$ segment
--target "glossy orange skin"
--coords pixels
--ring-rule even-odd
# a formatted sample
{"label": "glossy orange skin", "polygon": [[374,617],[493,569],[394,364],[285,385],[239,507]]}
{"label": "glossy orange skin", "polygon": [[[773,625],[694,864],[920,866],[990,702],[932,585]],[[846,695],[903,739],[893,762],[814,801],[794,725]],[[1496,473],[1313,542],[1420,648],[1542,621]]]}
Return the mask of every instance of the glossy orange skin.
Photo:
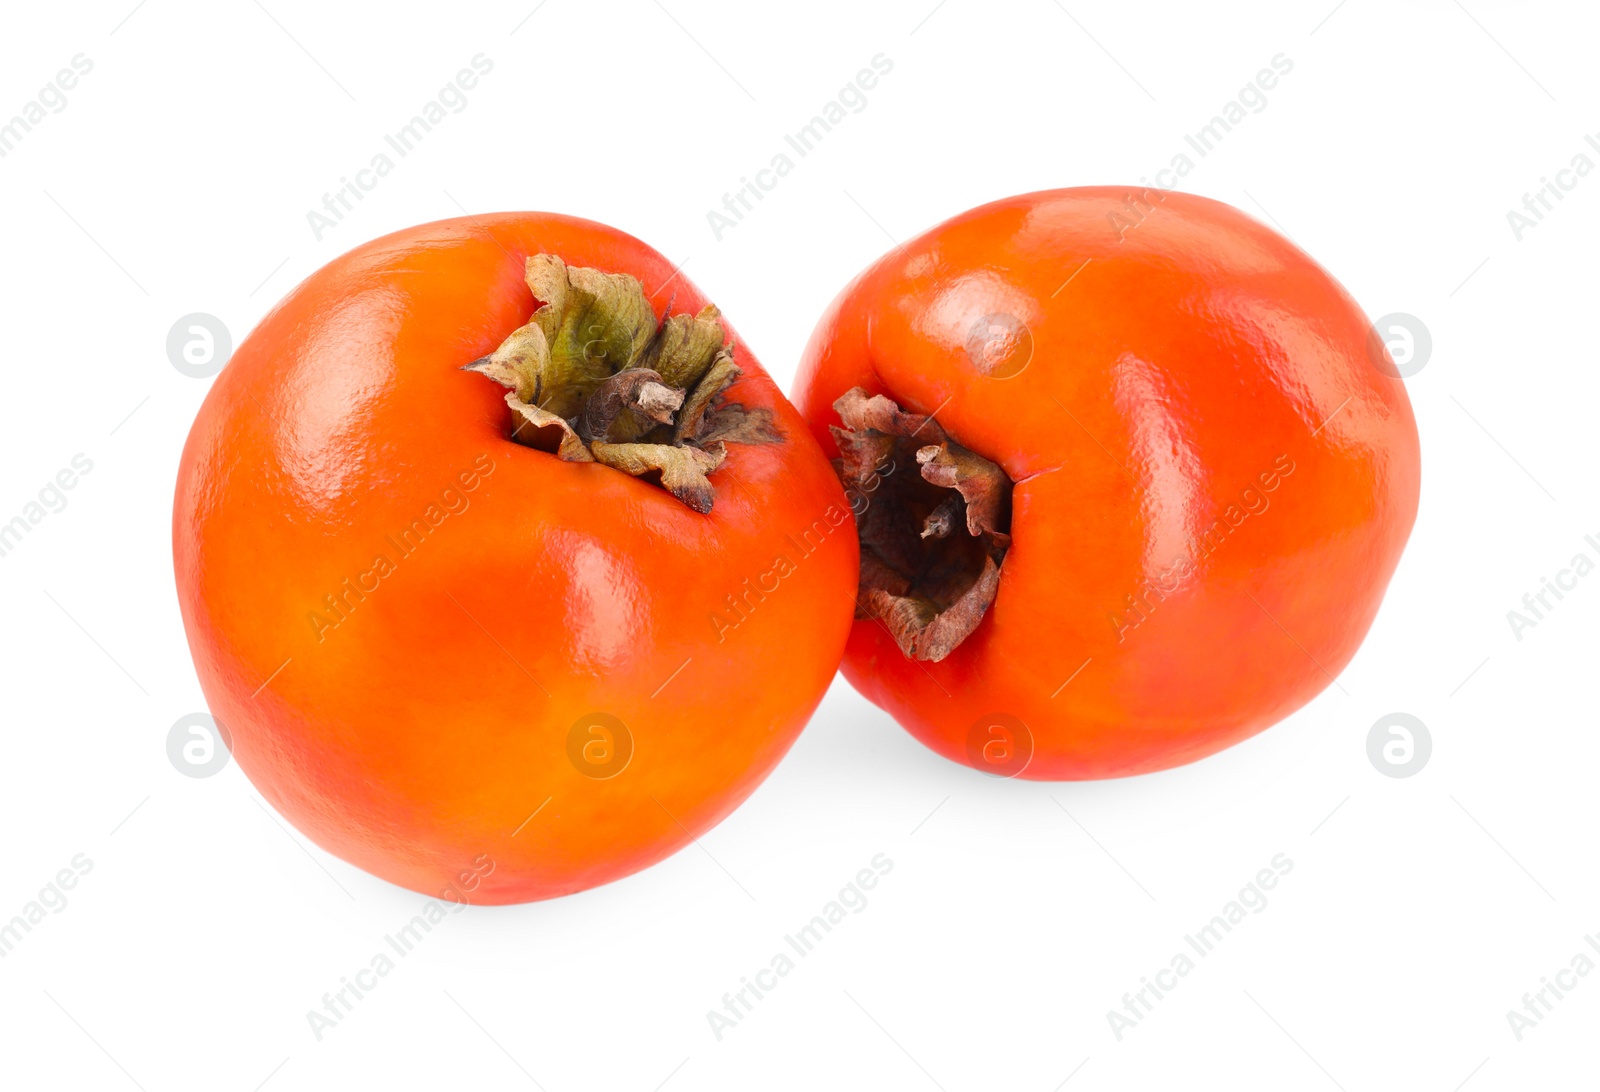
{"label": "glossy orange skin", "polygon": [[[978,629],[942,663],[910,662],[876,621],[855,623],[843,669],[855,687],[937,752],[968,765],[968,737],[998,714],[1019,718],[1033,738],[1033,757],[1020,776],[1038,779],[1103,778],[1165,769],[1214,753],[1273,724],[1311,699],[1349,662],[1369,628],[1415,519],[1420,475],[1416,426],[1402,382],[1378,370],[1368,349],[1369,319],[1333,278],[1291,242],[1229,206],[1183,193],[1147,191],[1146,212],[1128,204],[1131,188],[1099,187],[1040,192],[999,201],[957,216],[882,258],[843,290],[817,327],[800,368],[795,399],[829,454],[834,399],[857,384],[936,418],[957,440],[1000,464],[1015,483],[1011,547],[995,603]],[[1021,333],[973,356],[964,349],[975,323],[993,313],[1014,315],[1032,333],[1032,358],[1020,357]],[[1219,519],[1232,529],[1205,537]]]}
{"label": "glossy orange skin", "polygon": [[[260,322],[216,380],[190,432],[177,482],[173,527],[177,587],[191,650],[211,712],[231,732],[233,756],[267,800],[321,847],[372,873],[416,891],[482,904],[546,899],[617,879],[664,858],[721,820],[761,782],[791,745],[831,681],[850,625],[858,552],[841,487],[795,410],[730,329],[742,375],[728,397],[773,411],[786,441],[772,446],[731,445],[708,516],[695,513],[660,488],[596,464],[569,463],[512,442],[503,389],[460,366],[494,349],[536,306],[523,280],[524,257],[539,252],[641,280],[657,311],[695,312],[708,301],[667,259],[634,238],[599,224],[552,214],[478,216],[420,226],[365,244],[313,274]],[[595,711],[621,718],[635,742],[630,765],[608,780],[585,776],[566,753],[569,728]],[[806,557],[793,541],[831,513],[839,526],[810,534]],[[346,604],[337,627],[332,622],[326,595]],[[793,572],[764,579],[784,554]]]}

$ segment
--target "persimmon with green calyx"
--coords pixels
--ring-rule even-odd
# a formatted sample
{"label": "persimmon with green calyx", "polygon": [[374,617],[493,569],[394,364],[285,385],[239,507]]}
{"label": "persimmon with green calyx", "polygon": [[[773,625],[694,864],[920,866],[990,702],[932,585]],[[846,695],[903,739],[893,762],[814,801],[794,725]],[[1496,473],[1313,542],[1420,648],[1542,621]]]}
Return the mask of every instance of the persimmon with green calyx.
{"label": "persimmon with green calyx", "polygon": [[367,243],[312,274],[261,321],[216,379],[191,429],[178,474],[172,533],[179,604],[202,688],[240,766],[267,800],[318,845],[371,873],[420,892],[478,903],[526,902],[591,888],[656,863],[717,823],[755,789],[792,744],[835,674],[852,615],[858,551],[842,487],[803,421],[712,305],[658,253],[619,230],[556,214],[483,215],[420,226]]}
{"label": "persimmon with green calyx", "polygon": [[819,322],[801,363],[794,398],[852,494],[862,552],[857,614],[842,669],[852,684],[936,752],[989,773],[1040,779],[1086,779],[1142,773],[1188,763],[1251,736],[1306,704],[1348,664],[1371,626],[1416,517],[1420,477],[1418,432],[1398,371],[1350,294],[1291,241],[1225,204],[1176,192],[1098,187],[1041,192],[997,201],[952,218],[884,256],[846,287]]}
{"label": "persimmon with green calyx", "polygon": [[504,396],[516,419],[511,438],[571,461],[597,462],[635,476],[654,476],[665,489],[697,512],[710,512],[715,493],[707,476],[726,458],[725,442],[780,443],[769,409],[723,400],[722,393],[740,377],[716,307],[708,304],[697,315],[674,314],[658,322],[637,278],[566,266],[557,255],[539,254],[526,259],[525,280],[534,297],[546,302],[491,354],[465,366],[512,389]]}

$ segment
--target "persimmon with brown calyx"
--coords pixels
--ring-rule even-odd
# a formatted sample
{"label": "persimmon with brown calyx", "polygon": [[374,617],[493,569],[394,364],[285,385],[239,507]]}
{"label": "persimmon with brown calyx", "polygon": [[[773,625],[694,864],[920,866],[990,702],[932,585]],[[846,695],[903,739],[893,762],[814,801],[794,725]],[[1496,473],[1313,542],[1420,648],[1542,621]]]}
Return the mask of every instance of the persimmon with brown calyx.
{"label": "persimmon with brown calyx", "polygon": [[816,328],[798,372],[795,399],[853,495],[862,553],[857,615],[842,670],[857,689],[940,754],[990,773],[1041,779],[1099,778],[1159,770],[1204,757],[1266,728],[1312,699],[1351,661],[1373,621],[1417,514],[1420,474],[1417,428],[1396,366],[1351,295],[1295,244],[1227,205],[1183,193],[1099,187],[1041,192],[998,201],[952,218],[884,256],[840,293]]}
{"label": "persimmon with brown calyx", "polygon": [[321,847],[374,874],[417,891],[488,904],[549,898],[612,881],[665,858],[729,814],[788,750],[835,674],[852,613],[858,549],[841,485],[801,419],[712,304],[661,255],[632,237],[591,221],[533,213],[471,217],[415,227],[365,244],[311,275],[260,322],[215,381],[192,427],[179,470],[172,528],[179,603],[201,685],[241,767],[268,801]]}

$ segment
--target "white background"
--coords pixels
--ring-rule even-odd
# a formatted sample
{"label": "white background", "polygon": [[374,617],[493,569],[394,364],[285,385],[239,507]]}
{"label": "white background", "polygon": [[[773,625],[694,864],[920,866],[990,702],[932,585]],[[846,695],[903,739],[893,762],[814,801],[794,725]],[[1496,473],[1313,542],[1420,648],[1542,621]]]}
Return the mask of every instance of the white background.
{"label": "white background", "polygon": [[[1464,0],[1228,4],[828,0],[784,7],[703,0],[336,6],[307,0],[12,5],[0,43],[0,118],[20,108],[79,52],[94,69],[0,164],[6,380],[0,523],[81,452],[94,468],[0,565],[5,717],[0,774],[0,921],[21,910],[78,853],[94,868],[0,965],[0,1084],[26,1088],[261,1089],[438,1088],[651,1089],[1409,1089],[1593,1088],[1600,973],[1581,981],[1519,1042],[1506,1017],[1600,933],[1594,672],[1600,576],[1588,577],[1518,641],[1505,616],[1600,533],[1593,483],[1599,171],[1518,240],[1505,216],[1600,133],[1593,6]],[[210,380],[183,377],[165,355],[168,328],[190,311],[218,315],[239,340],[291,285],[346,249],[389,230],[472,211],[551,209],[614,223],[683,263],[787,389],[810,326],[845,281],[891,245],[973,205],[1030,189],[1150,178],[1278,53],[1294,70],[1181,184],[1276,224],[1341,278],[1370,315],[1409,312],[1432,331],[1433,356],[1409,384],[1425,455],[1420,519],[1374,630],[1336,688],[1258,738],[1193,767],[1138,779],[1062,785],[992,781],[934,756],[839,681],[784,764],[741,810],[692,848],[632,879],[554,902],[452,916],[320,1042],[306,1020],[424,901],[322,854],[271,813],[234,766],[207,780],[181,777],[164,750],[173,721],[203,709],[170,578],[170,502],[181,444]],[[895,867],[855,913],[720,1042],[706,1017],[878,853]],[[305,217],[479,52],[495,69],[344,221],[317,240]],[[1106,1017],[1278,853],[1295,867],[1254,914],[1119,1041]],[[744,221],[717,240],[706,216],[881,52],[894,70]],[[1384,777],[1367,758],[1368,729],[1397,710],[1427,723],[1434,754],[1415,777]]]}

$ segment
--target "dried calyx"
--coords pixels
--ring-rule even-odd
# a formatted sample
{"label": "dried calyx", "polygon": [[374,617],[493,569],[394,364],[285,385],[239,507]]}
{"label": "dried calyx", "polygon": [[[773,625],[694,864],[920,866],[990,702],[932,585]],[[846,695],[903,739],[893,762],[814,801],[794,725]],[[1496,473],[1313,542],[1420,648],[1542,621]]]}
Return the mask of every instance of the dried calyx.
{"label": "dried calyx", "polygon": [[727,401],[723,393],[740,376],[715,307],[708,305],[697,314],[666,315],[659,323],[637,278],[568,266],[555,255],[541,254],[526,258],[525,281],[540,305],[527,324],[513,332],[493,353],[464,366],[509,388],[505,398],[513,413],[513,440],[571,462],[594,462],[656,482],[696,512],[710,512],[715,492],[708,478],[728,457],[726,443],[774,443],[782,440],[769,410]]}
{"label": "dried calyx", "polygon": [[1010,544],[1011,481],[998,465],[960,445],[931,417],[905,412],[886,396],[870,396],[858,386],[833,404],[844,426],[832,429],[841,457],[835,464],[856,509],[861,548],[859,614],[881,620],[906,656],[934,662],[944,659],[978,626],[998,592],[1001,565]]}

